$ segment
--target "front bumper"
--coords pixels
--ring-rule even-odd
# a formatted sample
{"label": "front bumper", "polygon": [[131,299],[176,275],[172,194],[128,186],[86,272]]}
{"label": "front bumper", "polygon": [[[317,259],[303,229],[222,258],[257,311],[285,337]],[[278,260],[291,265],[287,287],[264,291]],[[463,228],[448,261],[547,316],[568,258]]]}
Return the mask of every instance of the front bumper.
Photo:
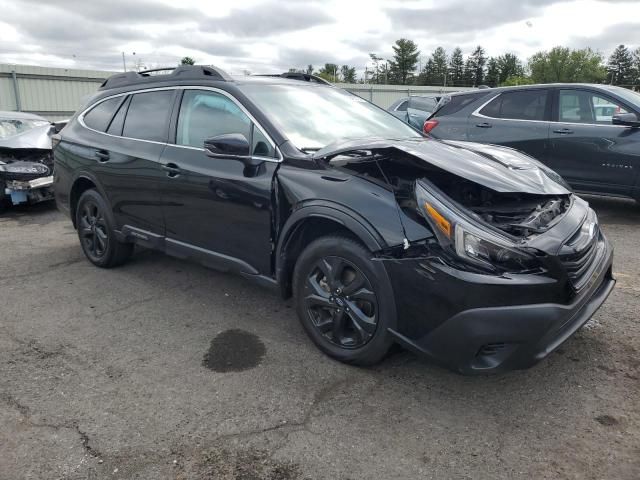
{"label": "front bumper", "polygon": [[11,180],[6,180],[4,187],[4,194],[10,198],[13,205],[17,205],[23,203],[37,203],[43,201],[54,199],[53,186],[53,176],[46,176],[27,181]]}
{"label": "front bumper", "polygon": [[398,325],[391,332],[401,344],[414,351],[426,355],[436,362],[464,374],[483,374],[530,367],[547,356],[586,323],[607,298],[616,283],[611,273],[613,254],[610,243],[603,237],[602,253],[595,260],[589,281],[578,293],[572,292],[568,281],[533,275],[514,275],[507,278],[494,278],[451,269],[432,259],[385,260],[385,266],[391,277],[398,307]]}

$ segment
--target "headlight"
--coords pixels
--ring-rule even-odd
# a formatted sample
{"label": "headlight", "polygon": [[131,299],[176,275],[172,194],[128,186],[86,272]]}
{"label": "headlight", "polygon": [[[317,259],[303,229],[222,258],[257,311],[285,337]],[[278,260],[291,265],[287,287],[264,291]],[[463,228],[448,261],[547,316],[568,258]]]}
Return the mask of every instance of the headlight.
{"label": "headlight", "polygon": [[482,229],[470,222],[463,219],[423,187],[418,186],[416,192],[418,207],[422,215],[430,224],[443,248],[448,249],[462,259],[478,266],[493,270],[510,271],[524,271],[536,268],[540,265],[534,256],[517,248],[509,239]]}
{"label": "headlight", "polygon": [[15,163],[0,165],[0,170],[12,174],[21,174],[42,175],[46,175],[49,173],[49,169],[46,165],[38,163],[32,162],[17,162]]}

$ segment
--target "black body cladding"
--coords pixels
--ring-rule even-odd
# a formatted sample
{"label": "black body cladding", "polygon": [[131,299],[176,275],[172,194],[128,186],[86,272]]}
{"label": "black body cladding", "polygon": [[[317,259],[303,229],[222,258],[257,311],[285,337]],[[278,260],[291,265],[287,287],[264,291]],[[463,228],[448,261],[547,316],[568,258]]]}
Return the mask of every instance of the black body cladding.
{"label": "black body cladding", "polygon": [[[233,79],[218,69],[207,67],[181,67],[166,75],[123,74],[109,80],[62,132],[55,151],[57,204],[76,222],[78,203],[85,191],[94,190],[108,207],[106,224],[113,225],[114,242],[140,244],[225,271],[236,272],[282,292],[327,303],[323,310],[339,312],[331,321],[346,350],[337,351],[336,342],[323,344],[328,332],[310,335],[326,353],[347,362],[370,363],[380,359],[393,339],[453,369],[471,374],[528,366],[544,356],[539,353],[586,322],[612,289],[610,246],[599,230],[587,203],[574,196],[555,172],[529,157],[510,149],[457,142],[440,142],[418,136],[403,139],[375,138],[342,140],[309,153],[300,149],[273,116],[242,90],[247,85],[269,88],[334,89],[311,78],[288,79],[271,76]],[[465,257],[456,237],[473,239],[469,232],[480,232],[479,246],[496,250],[477,261]],[[91,110],[110,100],[108,121],[90,125]],[[322,316],[306,317],[304,301],[298,307],[305,329],[324,328]],[[485,309],[501,309],[496,323],[480,312]],[[336,257],[342,266],[340,276],[325,263]],[[353,278],[359,277],[371,292],[356,289]],[[439,217],[428,216],[426,202]],[[312,286],[298,284],[308,278]],[[376,318],[374,329],[367,318]],[[292,285],[295,270],[299,282]]]}

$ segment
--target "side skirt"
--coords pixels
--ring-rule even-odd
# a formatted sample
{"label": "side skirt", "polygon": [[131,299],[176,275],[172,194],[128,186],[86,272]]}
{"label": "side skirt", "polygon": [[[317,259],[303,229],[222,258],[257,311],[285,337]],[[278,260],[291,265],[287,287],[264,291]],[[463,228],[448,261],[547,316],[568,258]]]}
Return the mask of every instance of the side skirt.
{"label": "side skirt", "polygon": [[242,260],[180,241],[165,237],[148,231],[125,225],[120,232],[116,232],[119,241],[133,243],[148,248],[161,251],[171,256],[182,259],[194,261],[204,266],[218,271],[236,273],[262,286],[277,292],[279,288],[277,281],[271,277],[260,274],[257,269]]}

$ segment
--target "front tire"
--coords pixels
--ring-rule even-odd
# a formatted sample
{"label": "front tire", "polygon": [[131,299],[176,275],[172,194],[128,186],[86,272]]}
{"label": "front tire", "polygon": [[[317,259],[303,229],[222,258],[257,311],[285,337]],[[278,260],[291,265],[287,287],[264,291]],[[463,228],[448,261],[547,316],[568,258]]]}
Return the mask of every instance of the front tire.
{"label": "front tire", "polygon": [[133,244],[119,242],[116,237],[112,215],[107,203],[96,190],[91,189],[84,192],[78,201],[76,212],[76,226],[80,242],[84,253],[91,263],[102,268],[111,268],[122,264],[127,261],[133,251]]}
{"label": "front tire", "polygon": [[293,289],[298,317],[310,338],[326,354],[342,362],[360,365],[371,365],[377,363],[385,356],[393,342],[387,330],[394,326],[396,315],[392,288],[383,265],[372,263],[370,252],[357,242],[347,237],[328,236],[314,241],[303,251],[296,263],[293,276]]}

